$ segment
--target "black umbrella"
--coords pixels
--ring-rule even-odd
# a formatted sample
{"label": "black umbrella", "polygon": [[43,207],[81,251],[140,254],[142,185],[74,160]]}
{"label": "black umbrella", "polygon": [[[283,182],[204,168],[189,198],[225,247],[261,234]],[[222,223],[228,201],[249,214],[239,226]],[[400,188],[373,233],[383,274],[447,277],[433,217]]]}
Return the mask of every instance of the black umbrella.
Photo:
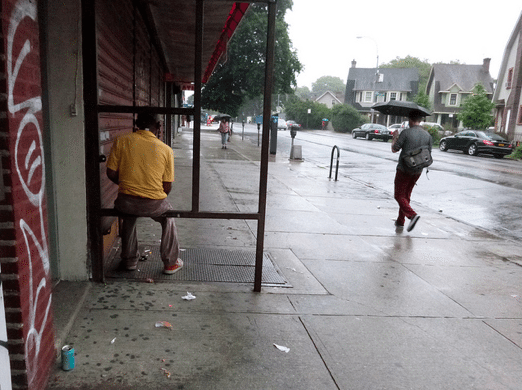
{"label": "black umbrella", "polygon": [[407,101],[401,101],[394,100],[386,102],[373,104],[372,109],[373,109],[387,115],[391,115],[409,117],[413,116],[418,117],[430,116],[431,114],[428,110],[420,106],[413,102]]}
{"label": "black umbrella", "polygon": [[231,116],[226,114],[221,114],[223,115],[218,115],[214,116],[213,120],[223,120],[221,119],[230,120],[231,118]]}

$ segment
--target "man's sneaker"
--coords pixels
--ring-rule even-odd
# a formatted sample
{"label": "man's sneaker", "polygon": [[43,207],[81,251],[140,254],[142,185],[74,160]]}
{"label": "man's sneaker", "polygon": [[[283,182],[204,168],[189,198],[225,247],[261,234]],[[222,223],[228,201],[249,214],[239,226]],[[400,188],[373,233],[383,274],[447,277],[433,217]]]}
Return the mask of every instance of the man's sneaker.
{"label": "man's sneaker", "polygon": [[395,227],[402,228],[404,227],[404,223],[402,223],[402,224],[397,221],[394,222]]}
{"label": "man's sneaker", "polygon": [[410,221],[409,226],[408,224],[407,230],[408,232],[414,229],[414,228],[416,224],[420,218],[420,216],[419,215],[415,215]]}
{"label": "man's sneaker", "polygon": [[175,273],[180,270],[183,266],[183,262],[182,260],[178,258],[175,264],[176,265],[169,266],[165,266],[163,273],[169,275],[171,275]]}

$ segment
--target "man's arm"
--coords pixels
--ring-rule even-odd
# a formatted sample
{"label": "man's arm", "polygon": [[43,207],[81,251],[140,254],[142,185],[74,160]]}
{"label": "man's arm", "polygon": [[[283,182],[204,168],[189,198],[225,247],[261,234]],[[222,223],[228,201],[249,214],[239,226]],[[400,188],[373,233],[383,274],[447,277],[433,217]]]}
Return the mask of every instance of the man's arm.
{"label": "man's arm", "polygon": [[401,149],[395,147],[397,141],[399,137],[399,131],[397,130],[396,129],[393,133],[392,143],[391,148],[392,152],[395,153],[399,151]]}
{"label": "man's arm", "polygon": [[115,171],[109,168],[107,168],[106,171],[108,178],[114,183],[118,185],[119,183],[119,175],[118,171]]}
{"label": "man's arm", "polygon": [[163,186],[163,190],[168,196],[171,191],[172,187],[172,182],[162,182]]}

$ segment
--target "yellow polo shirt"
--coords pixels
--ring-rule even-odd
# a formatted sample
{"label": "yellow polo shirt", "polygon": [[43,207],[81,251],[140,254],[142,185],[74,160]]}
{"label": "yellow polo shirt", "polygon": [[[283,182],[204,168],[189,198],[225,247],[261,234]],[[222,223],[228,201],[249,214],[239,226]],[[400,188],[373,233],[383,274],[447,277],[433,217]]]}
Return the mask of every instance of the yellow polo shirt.
{"label": "yellow polo shirt", "polygon": [[151,199],[165,199],[167,196],[163,189],[163,182],[174,182],[174,159],[173,150],[161,141],[151,132],[147,130],[139,130],[133,133],[126,134],[117,138],[114,142],[107,163],[107,167],[119,173],[119,192]]}

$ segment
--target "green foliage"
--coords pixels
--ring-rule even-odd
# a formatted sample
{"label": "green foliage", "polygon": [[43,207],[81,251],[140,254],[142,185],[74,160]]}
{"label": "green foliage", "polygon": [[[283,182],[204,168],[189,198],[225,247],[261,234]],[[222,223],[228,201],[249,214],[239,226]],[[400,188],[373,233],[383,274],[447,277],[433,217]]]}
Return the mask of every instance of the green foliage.
{"label": "green foliage", "polygon": [[505,157],[516,160],[522,159],[522,145],[519,146],[513,150],[513,152],[509,155]]}
{"label": "green foliage", "polygon": [[483,85],[479,83],[480,84],[475,85],[473,95],[465,99],[461,106],[461,110],[457,115],[458,120],[462,121],[464,127],[479,130],[484,130],[491,126],[493,122],[493,118],[492,111],[495,105],[490,100]]}
{"label": "green foliage", "polygon": [[[288,102],[285,108],[286,118],[294,120],[302,125],[302,128],[309,129],[320,129],[322,124],[322,119],[326,118],[330,119],[331,111],[326,105],[309,100],[303,101],[296,99],[295,100]],[[308,112],[309,108],[311,111],[309,115]]]}
{"label": "green foliage", "polygon": [[425,125],[422,127],[431,135],[433,142],[433,144],[437,144],[438,145],[440,140],[442,137],[442,136],[439,132],[438,128],[433,126]]}
{"label": "green foliage", "polygon": [[328,91],[329,91],[335,94],[338,93],[344,93],[346,89],[346,84],[341,78],[332,76],[322,76],[315,81],[312,85],[312,94],[319,96]]}
{"label": "green foliage", "polygon": [[427,109],[430,111],[432,110],[430,100],[429,102],[429,97],[425,92],[421,91],[416,95],[414,96],[412,100],[418,105]]}
{"label": "green foliage", "polygon": [[310,89],[306,86],[302,86],[304,87],[300,87],[296,88],[295,92],[295,96],[302,100],[306,100],[311,98],[311,93]]}
{"label": "green foliage", "polygon": [[367,118],[359,113],[353,106],[345,104],[338,104],[333,106],[331,110],[332,112],[332,125],[335,131],[344,133],[349,132],[355,128],[360,127],[363,123],[367,122]]}
{"label": "green foliage", "polygon": [[[265,59],[267,28],[267,5],[258,3],[251,5],[237,29],[227,48],[227,52],[223,54],[222,60],[216,67],[213,74],[202,90],[202,106],[207,109],[229,114],[234,117],[238,116],[239,110],[246,99],[252,99],[264,94]],[[278,1],[278,9],[276,17],[276,34],[274,84],[273,94],[279,94],[293,93],[293,89],[296,85],[296,75],[301,71],[302,66],[288,36],[288,25],[284,19],[286,11],[292,7],[292,1],[288,0]]]}

